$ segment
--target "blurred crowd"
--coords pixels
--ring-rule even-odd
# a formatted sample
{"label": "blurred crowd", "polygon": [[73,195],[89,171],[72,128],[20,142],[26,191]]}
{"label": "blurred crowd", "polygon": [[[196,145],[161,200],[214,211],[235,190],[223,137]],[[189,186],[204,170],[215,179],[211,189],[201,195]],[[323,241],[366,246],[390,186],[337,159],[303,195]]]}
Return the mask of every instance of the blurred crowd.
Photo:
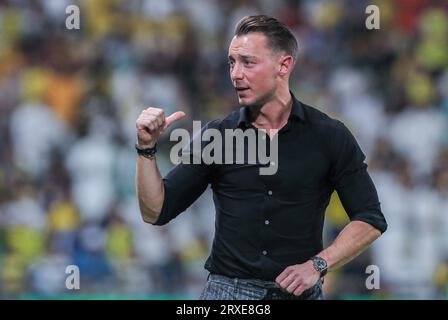
{"label": "blurred crowd", "polygon": [[[197,298],[208,274],[203,266],[208,255],[214,232],[214,209],[210,189],[178,219],[160,228],[142,222],[135,193],[135,121],[142,110],[150,106],[164,108],[166,115],[181,109],[188,117],[176,125],[191,129],[192,120],[207,121],[222,117],[239,106],[229,78],[227,52],[236,22],[245,15],[261,13],[275,16],[293,30],[299,42],[300,55],[291,79],[291,89],[299,99],[343,121],[354,134],[365,153],[389,227],[387,232],[368,250],[352,262],[329,275],[325,285],[327,298],[448,298],[448,2],[423,0],[334,1],[208,0],[0,0],[0,298],[76,296],[155,298]],[[327,210],[325,241],[328,245],[348,220],[335,193]],[[169,149],[171,145],[168,131],[159,143],[158,164],[163,175],[170,171]],[[380,8],[380,30],[367,30],[365,9],[371,3]],[[80,29],[67,30],[65,8],[73,3],[80,7]],[[80,270],[80,290],[66,289],[66,268],[75,264]],[[380,289],[366,289],[366,267],[375,264],[380,272]]]}

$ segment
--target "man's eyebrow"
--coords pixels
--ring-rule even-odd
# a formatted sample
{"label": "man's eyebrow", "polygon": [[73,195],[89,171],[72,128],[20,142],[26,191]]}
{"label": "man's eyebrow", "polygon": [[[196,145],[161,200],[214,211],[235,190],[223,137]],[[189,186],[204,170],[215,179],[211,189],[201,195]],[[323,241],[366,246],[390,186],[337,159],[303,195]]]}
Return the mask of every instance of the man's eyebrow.
{"label": "man's eyebrow", "polygon": [[[252,59],[256,58],[256,56],[248,55],[246,55],[238,54],[238,56],[244,59],[249,59],[253,58]],[[229,55],[228,58],[229,60],[233,60],[235,58],[231,55]]]}

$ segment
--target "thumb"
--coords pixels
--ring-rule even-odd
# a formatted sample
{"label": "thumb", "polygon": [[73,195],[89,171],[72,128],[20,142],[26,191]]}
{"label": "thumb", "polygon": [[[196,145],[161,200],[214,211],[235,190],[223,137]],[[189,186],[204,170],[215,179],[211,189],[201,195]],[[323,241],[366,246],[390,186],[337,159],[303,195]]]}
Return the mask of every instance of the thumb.
{"label": "thumb", "polygon": [[178,112],[175,112],[169,116],[165,118],[165,129],[171,125],[173,123],[185,117],[186,115],[185,113],[181,111],[176,111]]}

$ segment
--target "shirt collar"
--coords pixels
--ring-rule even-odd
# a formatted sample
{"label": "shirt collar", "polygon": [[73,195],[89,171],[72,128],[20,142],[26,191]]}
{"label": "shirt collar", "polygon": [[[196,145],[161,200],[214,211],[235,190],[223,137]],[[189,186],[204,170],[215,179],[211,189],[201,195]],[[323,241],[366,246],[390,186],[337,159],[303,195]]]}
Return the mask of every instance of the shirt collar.
{"label": "shirt collar", "polygon": [[[289,119],[299,119],[303,121],[307,120],[306,119],[304,111],[303,105],[297,100],[292,92],[289,93],[291,93],[292,101],[291,113],[290,114]],[[243,125],[246,127],[249,127],[251,123],[250,120],[249,111],[249,107],[247,106],[242,106],[239,111],[239,116],[237,124],[238,128],[239,127]]]}

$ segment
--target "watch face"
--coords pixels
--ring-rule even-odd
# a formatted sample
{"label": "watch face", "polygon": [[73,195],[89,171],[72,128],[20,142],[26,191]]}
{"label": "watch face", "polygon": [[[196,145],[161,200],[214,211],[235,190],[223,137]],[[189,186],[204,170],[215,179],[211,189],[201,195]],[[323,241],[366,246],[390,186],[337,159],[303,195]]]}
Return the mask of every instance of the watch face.
{"label": "watch face", "polygon": [[322,271],[326,269],[327,268],[327,264],[325,260],[321,258],[317,257],[315,257],[314,260],[314,264],[316,268],[320,271]]}
{"label": "watch face", "polygon": [[321,275],[319,276],[323,277],[326,275],[328,266],[326,260],[317,256],[315,256],[310,259],[313,261],[314,269],[315,267],[316,271],[320,272]]}
{"label": "watch face", "polygon": [[322,270],[326,268],[326,262],[324,260],[320,260],[320,259],[316,261],[316,263],[319,269]]}

